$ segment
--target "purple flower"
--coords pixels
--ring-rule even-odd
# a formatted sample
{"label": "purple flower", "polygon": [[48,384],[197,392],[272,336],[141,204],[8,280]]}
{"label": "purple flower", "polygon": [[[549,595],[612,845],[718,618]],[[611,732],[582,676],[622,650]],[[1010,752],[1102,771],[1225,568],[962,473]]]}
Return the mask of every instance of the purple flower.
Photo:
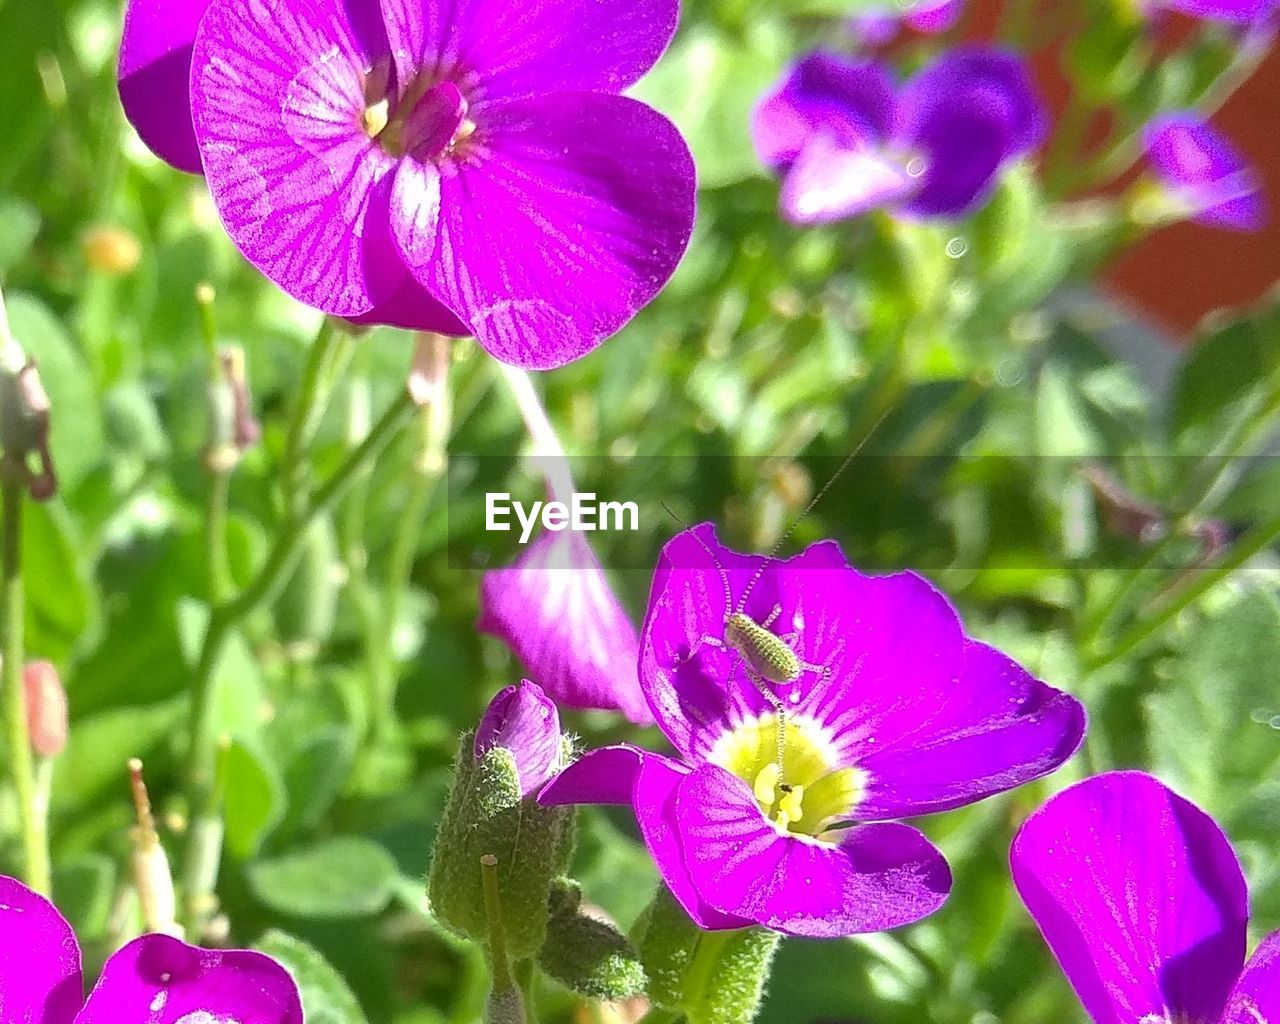
{"label": "purple flower", "polygon": [[184,170],[203,170],[226,229],[248,260],[289,294],[334,316],[458,334],[471,333],[497,358],[523,367],[550,368],[582,356],[624,325],[667,281],[687,245],[694,217],[695,172],[687,147],[672,123],[648,107],[619,94],[654,64],[675,31],[679,0],[288,0],[131,0],[120,64],[121,100],[145,141]]}
{"label": "purple flower", "polygon": [[964,48],[948,52],[897,90],[883,67],[817,51],[799,62],[757,108],[752,129],[760,160],[783,177],[781,208],[797,224],[824,223],[851,217],[883,205],[912,216],[957,216],[976,206],[993,186],[1002,164],[1036,147],[1043,138],[1046,120],[1021,60],[1015,55],[985,48]]}
{"label": "purple flower", "polygon": [[544,530],[511,567],[485,572],[481,589],[481,615],[476,628],[499,637],[514,651],[529,673],[563,707],[616,710],[638,725],[652,724],[653,718],[640,686],[636,670],[639,646],[636,628],[618,600],[593,549],[579,531],[568,529],[557,532]]}
{"label": "purple flower", "polygon": [[1264,1024],[1280,1020],[1280,932],[1265,940],[1249,962],[1245,963],[1248,898],[1241,867],[1225,835],[1211,818],[1149,775],[1137,772],[1114,772],[1091,778],[1059,794],[1029,818],[1014,841],[1011,857],[1015,885],[1089,1014],[1097,1024]]}
{"label": "purple flower", "polygon": [[1266,212],[1259,181],[1253,171],[1225,138],[1196,113],[1184,112],[1165,114],[1153,120],[1146,128],[1145,135],[1149,157],[1164,186],[1196,222],[1238,230],[1257,230],[1265,224]]}
{"label": "purple flower", "polygon": [[1198,18],[1230,22],[1241,24],[1251,24],[1263,19],[1277,8],[1276,0],[1158,0],[1156,5],[1181,12]]}
{"label": "purple flower", "polygon": [[526,796],[540,789],[561,768],[561,735],[558,712],[555,704],[536,684],[524,679],[520,684],[505,688],[492,699],[477,729],[472,752],[478,761],[494,747],[501,747],[511,751],[519,777],[522,795]]}
{"label": "purple flower", "polygon": [[900,22],[916,31],[927,34],[937,34],[947,31],[957,23],[964,9],[965,0],[919,0],[919,2],[903,7],[896,5],[860,14],[851,19],[851,28],[855,36],[863,43],[873,47],[888,43],[896,34]]}
{"label": "purple flower", "polygon": [[[825,937],[888,929],[917,920],[939,908],[950,890],[950,873],[943,856],[915,829],[891,820],[962,806],[1053,771],[1077,748],[1084,730],[1084,712],[1078,701],[1041,683],[996,650],[967,638],[952,607],[928,582],[911,573],[869,578],[849,566],[835,542],[818,543],[787,561],[735,553],[719,545],[712,526],[705,524],[675,536],[664,548],[653,584],[641,645],[641,682],[659,725],[677,751],[675,759],[624,745],[591,752],[552,781],[540,798],[544,803],[632,803],[644,838],[670,890],[699,925],[712,930],[756,923],[789,934]],[[767,683],[725,639],[745,629],[740,613],[790,651],[794,672],[771,670],[783,682]],[[758,653],[769,645],[739,645]]]}
{"label": "purple flower", "polygon": [[198,949],[169,936],[154,934],[138,938],[111,956],[88,1000],[84,1000],[80,950],[69,925],[49,901],[11,878],[0,876],[0,1015],[4,1021],[37,1024],[117,1024],[146,1021],[150,1024],[189,1024],[201,1020],[232,1020],[255,1024],[302,1024],[303,1016],[296,986],[286,970],[266,955],[249,951],[214,951]]}

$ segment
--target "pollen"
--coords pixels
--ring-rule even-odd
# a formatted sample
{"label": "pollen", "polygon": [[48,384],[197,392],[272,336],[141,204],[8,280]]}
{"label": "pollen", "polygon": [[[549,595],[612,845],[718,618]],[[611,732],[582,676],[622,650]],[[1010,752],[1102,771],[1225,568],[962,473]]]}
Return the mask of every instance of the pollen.
{"label": "pollen", "polygon": [[778,716],[771,713],[746,721],[719,739],[708,759],[742,779],[751,787],[752,794],[763,815],[778,829],[789,834],[819,837],[833,824],[850,818],[866,791],[867,773],[858,766],[842,765],[827,730],[818,723],[801,716],[788,716],[784,742],[779,750]]}
{"label": "pollen", "polygon": [[369,138],[377,138],[385,129],[389,120],[389,99],[385,98],[366,107],[362,115],[362,126],[365,133]]}

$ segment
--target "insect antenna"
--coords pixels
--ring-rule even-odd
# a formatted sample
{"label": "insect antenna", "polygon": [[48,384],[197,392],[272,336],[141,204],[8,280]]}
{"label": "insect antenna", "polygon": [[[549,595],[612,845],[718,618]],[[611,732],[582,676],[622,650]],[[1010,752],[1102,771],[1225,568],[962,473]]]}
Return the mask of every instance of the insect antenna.
{"label": "insect antenna", "polygon": [[779,538],[769,553],[761,562],[749,580],[736,611],[743,611],[751,593],[771,561],[776,556],[782,547],[830,490],[861,452],[893,410],[892,406],[882,412],[875,422],[855,447],[846,457],[834,473]]}
{"label": "insect antenna", "polygon": [[712,550],[694,530],[663,501],[660,503],[664,509],[703,549],[707,553],[718,572],[724,589],[726,614],[732,609],[732,594],[727,572],[719,562]]}

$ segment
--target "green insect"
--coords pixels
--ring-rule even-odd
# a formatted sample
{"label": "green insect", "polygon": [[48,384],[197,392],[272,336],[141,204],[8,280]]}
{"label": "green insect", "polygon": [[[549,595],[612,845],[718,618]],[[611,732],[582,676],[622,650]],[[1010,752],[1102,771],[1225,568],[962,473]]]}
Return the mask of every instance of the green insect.
{"label": "green insect", "polygon": [[[771,629],[784,613],[781,605],[775,605],[764,619],[758,622],[745,612],[747,601],[769,564],[769,560],[762,561],[735,605],[727,573],[709,546],[695,533],[690,533],[715,564],[724,589],[726,614],[722,636],[703,634],[678,663],[688,662],[704,646],[733,652],[739,655],[746,675],[774,710],[777,720],[777,762],[781,776],[785,761],[787,717],[787,708],[775,687],[796,683],[805,671],[816,672],[825,679],[830,675],[830,667],[811,664],[800,657],[792,645],[799,640],[802,622],[798,614],[792,622],[793,630],[780,636]],[[783,781],[779,788],[784,792],[790,792],[790,787]],[[792,689],[791,700],[799,700],[799,691]]]}
{"label": "green insect", "polygon": [[[738,601],[734,602],[728,575],[709,546],[694,531],[690,533],[715,564],[724,589],[726,616],[723,626],[723,636],[706,635],[700,636],[678,663],[690,661],[703,646],[732,651],[740,657],[748,678],[774,710],[777,718],[777,760],[780,776],[785,762],[787,709],[776,687],[796,684],[805,671],[817,673],[825,681],[832,674],[829,666],[812,664],[802,659],[794,646],[800,639],[803,621],[798,613],[793,618],[790,631],[780,634],[772,630],[784,612],[777,603],[763,620],[757,621],[745,612],[747,602],[770,562],[799,525],[817,505],[854,460],[891,411],[886,410],[803,511],[779,539],[772,552],[757,568]],[[687,530],[687,525],[664,503],[665,510]],[[801,693],[793,685],[788,699],[798,701]],[[791,787],[782,782],[779,788],[784,792],[790,792]]]}

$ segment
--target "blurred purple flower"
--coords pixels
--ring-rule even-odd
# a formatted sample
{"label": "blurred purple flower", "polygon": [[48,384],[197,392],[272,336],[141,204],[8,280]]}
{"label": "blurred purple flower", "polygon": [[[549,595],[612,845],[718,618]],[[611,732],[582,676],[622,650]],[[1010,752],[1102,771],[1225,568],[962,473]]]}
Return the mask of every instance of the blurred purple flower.
{"label": "blurred purple flower", "polygon": [[1142,1024],[1171,1021],[1199,1024],[1263,1024],[1280,1020],[1280,931],[1268,938],[1245,964],[1248,897],[1241,867],[1225,835],[1211,818],[1149,775],[1137,772],[1114,772],[1091,778],[1059,794],[1029,818],[1014,841],[1011,860],[1016,887],[1089,1014],[1097,1024]]}
{"label": "blurred purple flower", "polygon": [[567,528],[559,532],[543,531],[511,567],[485,572],[481,589],[481,615],[476,628],[500,637],[515,653],[528,672],[561,707],[616,710],[638,725],[652,724],[653,717],[641,690],[637,673],[639,643],[636,628],[618,600],[593,549],[580,532]]}
{"label": "blurred purple flower", "polygon": [[953,27],[958,21],[965,7],[965,0],[920,0],[904,6],[897,3],[857,15],[851,19],[850,27],[855,37],[865,45],[873,47],[886,44],[896,35],[899,25],[903,24],[918,32],[929,34],[939,34]]}
{"label": "blurred purple flower", "polygon": [[232,1020],[265,1024],[302,1024],[303,1014],[297,989],[286,969],[261,953],[240,950],[218,951],[198,949],[169,936],[154,934],[136,939],[111,956],[89,998],[84,1000],[80,949],[69,925],[49,901],[11,878],[0,876],[0,1020],[36,1024],[116,1024],[145,1021],[149,1024],[178,1024],[200,1020]]}
{"label": "blurred purple flower", "polygon": [[1003,164],[1037,147],[1045,134],[1046,118],[1021,59],[1010,53],[975,47],[949,51],[897,90],[881,64],[857,62],[821,51],[802,59],[756,109],[752,132],[760,160],[783,177],[781,204],[784,215],[797,224],[825,223],[851,217],[884,205],[907,215],[955,217],[975,207],[991,189]]}
{"label": "blurred purple flower", "polygon": [[558,712],[555,704],[536,684],[523,679],[520,684],[505,688],[493,698],[480,722],[475,736],[473,752],[477,760],[496,747],[506,748],[513,755],[520,780],[522,796],[526,796],[540,789],[561,768],[561,733]]}
{"label": "blurred purple flower", "polygon": [[1145,129],[1145,138],[1151,163],[1168,191],[1186,210],[1191,219],[1201,223],[1244,231],[1259,230],[1266,222],[1266,211],[1258,177],[1229,142],[1199,115],[1191,112],[1177,112],[1158,116]]}
{"label": "blurred purple flower", "polygon": [[695,171],[687,147],[671,122],[640,102],[618,95],[654,64],[675,31],[679,0],[288,0],[131,0],[119,66],[125,111],[153,150],[182,169],[204,171],[224,225],[245,256],[285,292],[328,313],[356,320],[475,336],[493,356],[515,365],[547,369],[579,358],[624,325],[666,283],[688,244],[694,216]]}
{"label": "blurred purple flower", "polygon": [[1154,6],[1175,10],[1197,18],[1230,22],[1241,24],[1252,24],[1264,19],[1280,7],[1275,0],[1156,0]]}
{"label": "blurred purple flower", "polygon": [[[592,751],[552,781],[539,797],[543,803],[631,803],[650,851],[672,893],[701,927],[720,930],[754,923],[789,934],[828,937],[890,929],[935,912],[950,891],[947,862],[918,830],[891,820],[947,810],[1014,787],[1054,770],[1076,750],[1084,731],[1084,712],[1078,701],[1040,682],[995,649],[967,638],[950,604],[923,579],[911,573],[869,578],[849,566],[834,542],[819,543],[787,561],[735,553],[719,545],[713,527],[705,524],[673,537],[662,552],[642,633],[641,681],[660,726],[678,753],[675,759],[626,745]],[[799,660],[799,673],[790,683],[752,683],[741,654],[725,646],[726,622],[736,610],[773,629]],[[772,701],[786,709],[782,723]]]}

